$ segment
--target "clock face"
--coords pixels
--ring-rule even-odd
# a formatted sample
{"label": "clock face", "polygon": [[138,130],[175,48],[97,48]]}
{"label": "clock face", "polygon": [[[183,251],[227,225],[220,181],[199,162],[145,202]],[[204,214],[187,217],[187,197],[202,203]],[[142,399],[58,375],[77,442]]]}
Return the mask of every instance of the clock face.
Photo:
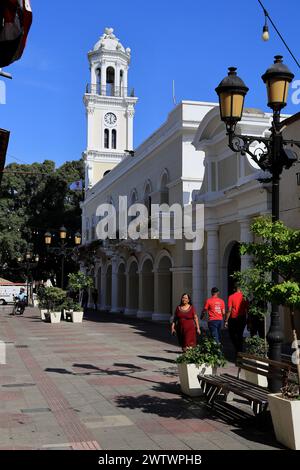
{"label": "clock face", "polygon": [[104,120],[107,125],[115,125],[117,121],[117,118],[115,114],[113,113],[108,113],[104,116]]}

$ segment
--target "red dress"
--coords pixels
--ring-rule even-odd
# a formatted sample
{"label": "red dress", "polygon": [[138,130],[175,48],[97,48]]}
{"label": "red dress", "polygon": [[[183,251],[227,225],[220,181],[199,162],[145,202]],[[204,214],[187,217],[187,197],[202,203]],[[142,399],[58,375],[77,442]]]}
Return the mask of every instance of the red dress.
{"label": "red dress", "polygon": [[182,348],[195,347],[197,343],[196,331],[196,327],[194,319],[196,313],[194,308],[192,305],[188,310],[184,310],[179,306],[178,306],[175,313],[174,319],[176,326],[176,331],[179,343]]}

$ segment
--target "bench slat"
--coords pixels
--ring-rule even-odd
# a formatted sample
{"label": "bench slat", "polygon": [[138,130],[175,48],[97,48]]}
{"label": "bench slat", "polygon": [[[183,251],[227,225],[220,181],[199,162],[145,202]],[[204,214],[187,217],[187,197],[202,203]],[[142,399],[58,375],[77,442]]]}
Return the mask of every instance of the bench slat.
{"label": "bench slat", "polygon": [[242,393],[246,396],[254,400],[266,402],[268,393],[254,388],[249,388],[250,383],[244,381],[244,383],[240,383],[239,379],[231,380],[231,377],[227,377],[221,376],[218,377],[214,376],[202,376],[198,378],[200,382],[207,382],[212,385],[220,387],[229,391],[234,391],[233,389],[239,392],[238,394]]}
{"label": "bench slat", "polygon": [[280,362],[272,360],[268,358],[264,358],[257,356],[252,355],[245,353],[238,353],[238,361],[242,361],[242,363],[244,358],[245,360],[249,359],[263,362],[275,368],[277,368],[281,370],[284,370],[296,372],[297,370],[297,366],[288,361],[284,360]]}

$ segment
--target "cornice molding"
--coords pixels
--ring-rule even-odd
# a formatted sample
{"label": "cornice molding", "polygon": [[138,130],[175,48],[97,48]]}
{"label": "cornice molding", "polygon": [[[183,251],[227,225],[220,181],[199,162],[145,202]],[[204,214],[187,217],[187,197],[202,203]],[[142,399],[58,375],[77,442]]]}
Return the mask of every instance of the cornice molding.
{"label": "cornice molding", "polygon": [[84,96],[84,103],[86,107],[93,106],[97,107],[97,105],[109,106],[114,105],[123,107],[128,107],[133,106],[137,103],[138,99],[137,97],[124,97],[106,96],[86,93]]}
{"label": "cornice molding", "polygon": [[124,153],[120,153],[116,152],[117,153],[107,152],[102,152],[93,150],[89,150],[84,153],[84,157],[86,161],[90,161],[99,162],[104,160],[118,163],[122,160],[124,159],[125,155]]}

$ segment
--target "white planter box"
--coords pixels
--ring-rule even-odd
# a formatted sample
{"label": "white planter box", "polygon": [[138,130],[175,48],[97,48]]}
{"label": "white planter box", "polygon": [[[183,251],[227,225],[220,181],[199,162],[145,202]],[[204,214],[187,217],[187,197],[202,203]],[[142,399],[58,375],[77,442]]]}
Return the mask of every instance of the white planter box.
{"label": "white planter box", "polygon": [[279,442],[288,448],[294,450],[300,450],[300,400],[289,400],[282,397],[281,393],[277,394],[269,394],[268,397],[269,405],[274,429],[277,441]]}
{"label": "white planter box", "polygon": [[60,323],[61,319],[61,312],[50,312],[50,319],[51,323]]}
{"label": "white planter box", "polygon": [[[258,374],[245,370],[244,372],[245,376],[245,380],[256,385],[267,388],[268,386],[268,381],[266,376]],[[258,367],[258,371],[259,369],[259,364],[266,364],[262,361],[255,361]]]}
{"label": "white planter box", "polygon": [[71,312],[72,318],[72,322],[75,323],[82,323],[83,319],[83,312]]}
{"label": "white planter box", "polygon": [[198,379],[199,374],[203,375],[207,375],[216,374],[216,369],[209,366],[203,365],[198,366],[194,364],[177,364],[180,382],[181,389],[183,393],[189,396],[193,397],[202,395],[203,392],[201,391]]}
{"label": "white planter box", "polygon": [[46,309],[41,309],[40,312],[41,316],[41,320],[45,321],[46,320],[46,316],[45,316],[48,312],[48,310]]}

